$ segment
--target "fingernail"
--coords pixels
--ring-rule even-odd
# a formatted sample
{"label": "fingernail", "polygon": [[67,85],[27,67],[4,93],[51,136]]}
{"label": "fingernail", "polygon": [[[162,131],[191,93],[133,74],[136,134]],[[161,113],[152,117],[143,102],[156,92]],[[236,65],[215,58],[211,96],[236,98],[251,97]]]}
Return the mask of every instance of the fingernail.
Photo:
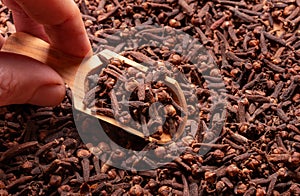
{"label": "fingernail", "polygon": [[41,106],[55,106],[61,103],[64,98],[65,94],[65,86],[63,85],[45,85],[40,87],[35,91],[35,92],[31,99],[30,99],[28,103]]}

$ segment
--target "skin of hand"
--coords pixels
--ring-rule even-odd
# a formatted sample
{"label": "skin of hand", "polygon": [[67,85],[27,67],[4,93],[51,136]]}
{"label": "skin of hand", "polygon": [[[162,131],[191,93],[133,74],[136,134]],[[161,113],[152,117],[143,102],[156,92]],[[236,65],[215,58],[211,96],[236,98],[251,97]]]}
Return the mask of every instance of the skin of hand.
{"label": "skin of hand", "polygon": [[[15,26],[17,31],[24,32],[40,38],[48,42],[53,47],[65,53],[78,57],[85,57],[92,54],[90,44],[84,26],[79,9],[73,0],[3,0],[4,4],[12,11]],[[54,106],[59,104],[63,99],[65,95],[65,87],[64,82],[60,76],[52,68],[33,59],[23,56],[4,52],[0,52],[0,106],[15,104],[22,104],[26,103],[43,106]],[[6,40],[0,36],[0,48]]]}

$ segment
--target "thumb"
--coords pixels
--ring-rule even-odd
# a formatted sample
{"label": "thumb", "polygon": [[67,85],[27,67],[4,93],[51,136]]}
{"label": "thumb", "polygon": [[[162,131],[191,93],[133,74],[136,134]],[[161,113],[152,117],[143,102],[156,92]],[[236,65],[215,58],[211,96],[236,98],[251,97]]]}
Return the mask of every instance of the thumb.
{"label": "thumb", "polygon": [[52,69],[50,67],[30,58],[24,56],[13,54],[0,52],[0,106],[12,104],[22,104],[26,103],[43,106],[52,106],[57,105],[63,100],[65,93],[65,86],[63,81],[59,74]]}

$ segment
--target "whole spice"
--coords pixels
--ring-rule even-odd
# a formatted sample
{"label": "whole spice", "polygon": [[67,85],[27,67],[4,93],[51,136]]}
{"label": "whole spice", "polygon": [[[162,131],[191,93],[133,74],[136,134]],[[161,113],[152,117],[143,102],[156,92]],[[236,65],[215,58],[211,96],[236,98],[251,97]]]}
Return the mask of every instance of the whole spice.
{"label": "whole spice", "polygon": [[[57,107],[40,107],[28,105],[0,107],[0,193],[4,195],[181,195],[297,195],[299,191],[299,125],[299,39],[299,0],[249,1],[232,1],[222,0],[208,1],[170,0],[136,1],[122,0],[76,1],[81,11],[86,29],[95,53],[108,48],[150,68],[149,73],[142,74],[119,61],[113,59],[109,61],[100,57],[107,66],[103,76],[94,73],[87,78],[87,92],[84,104],[95,112],[119,119],[123,123],[130,123],[145,134],[157,139],[174,133],[183,116],[188,115],[189,119],[183,137],[167,145],[159,146],[153,141],[145,148],[140,143],[119,131],[113,132],[121,135],[109,135],[113,142],[102,141],[104,134],[89,125],[93,124],[82,114],[72,113],[72,95],[68,89],[65,100]],[[172,91],[162,83],[165,76],[173,77],[179,82],[188,102],[189,111],[185,113],[177,103]],[[0,2],[0,32],[5,38],[15,31],[11,14],[8,8]],[[125,154],[123,149],[114,145],[123,143],[124,150],[135,145],[144,150]],[[78,131],[73,120],[84,122],[84,131]],[[153,165],[153,170],[139,171],[138,166]],[[103,126],[108,135],[113,133],[112,128]],[[84,145],[86,138],[91,138],[90,144]],[[118,167],[113,166],[118,162]]]}

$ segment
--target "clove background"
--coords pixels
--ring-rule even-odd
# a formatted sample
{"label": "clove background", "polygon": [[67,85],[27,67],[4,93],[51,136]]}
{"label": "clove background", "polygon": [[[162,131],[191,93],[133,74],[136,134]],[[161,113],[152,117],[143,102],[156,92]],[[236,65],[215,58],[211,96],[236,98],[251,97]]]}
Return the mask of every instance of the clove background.
{"label": "clove background", "polygon": [[[154,156],[159,160],[170,158],[170,162],[160,164],[146,157],[140,157],[133,153],[129,156],[109,143],[99,141],[94,137],[90,143],[83,143],[81,139],[84,134],[90,135],[94,130],[87,128],[91,119],[81,114],[72,114],[72,94],[68,90],[65,99],[58,107],[38,107],[30,105],[0,107],[0,195],[300,195],[300,95],[299,91],[300,77],[299,59],[300,55],[300,0],[243,0],[239,1],[231,0],[195,1],[189,0],[149,0],[145,1],[117,0],[108,1],[104,0],[76,0],[81,12],[95,54],[106,48],[129,56],[138,61],[131,51],[139,52],[155,60],[161,59],[165,62],[170,62],[170,69],[178,70],[188,79],[190,86],[186,87],[185,94],[193,100],[197,100],[197,105],[189,105],[189,111],[198,111],[200,115],[189,120],[189,124],[197,123],[196,129],[188,127],[185,135],[178,141],[166,146],[152,144],[145,147],[154,149]],[[134,50],[135,42],[113,46],[121,40],[115,33],[119,31],[128,32],[131,27],[141,27],[145,28],[142,37],[153,40],[167,40],[168,45],[163,48],[147,47]],[[167,48],[177,42],[153,31],[153,25],[179,30],[198,40],[206,52],[205,56],[186,49],[192,44],[183,37],[176,50],[182,51],[180,56]],[[0,3],[0,33],[5,37],[15,32],[11,13],[4,5]],[[133,146],[130,136],[124,139],[116,135],[111,137],[126,146]],[[141,171],[133,169],[139,165],[160,165],[156,169]],[[73,120],[81,120],[86,132],[79,135]],[[126,169],[110,166],[116,162],[122,164]],[[183,149],[179,156],[174,155]]]}

